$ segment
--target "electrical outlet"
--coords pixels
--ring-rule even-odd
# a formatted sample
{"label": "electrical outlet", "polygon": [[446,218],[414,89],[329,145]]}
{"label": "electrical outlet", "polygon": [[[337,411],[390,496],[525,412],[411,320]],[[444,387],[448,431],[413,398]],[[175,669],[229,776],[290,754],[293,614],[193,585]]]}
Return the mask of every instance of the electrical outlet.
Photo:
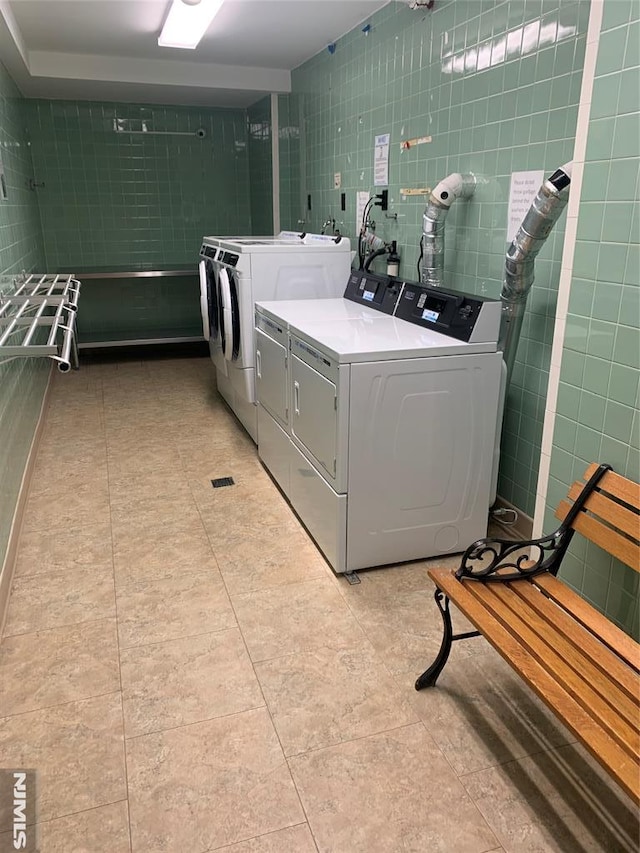
{"label": "electrical outlet", "polygon": [[376,206],[380,206],[382,211],[386,211],[388,208],[388,190],[386,189],[377,194],[375,198],[379,200],[375,202]]}

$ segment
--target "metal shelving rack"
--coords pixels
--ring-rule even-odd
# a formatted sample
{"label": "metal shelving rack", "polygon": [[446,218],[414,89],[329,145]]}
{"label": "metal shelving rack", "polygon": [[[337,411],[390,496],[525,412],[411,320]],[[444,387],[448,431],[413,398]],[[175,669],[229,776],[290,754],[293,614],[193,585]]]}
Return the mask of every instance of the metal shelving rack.
{"label": "metal shelving rack", "polygon": [[[0,365],[11,359],[27,357],[47,357],[55,361],[60,372],[66,372],[79,367],[75,325],[81,283],[71,275],[61,274],[34,273],[15,277],[0,277]],[[46,331],[38,335],[39,330]]]}

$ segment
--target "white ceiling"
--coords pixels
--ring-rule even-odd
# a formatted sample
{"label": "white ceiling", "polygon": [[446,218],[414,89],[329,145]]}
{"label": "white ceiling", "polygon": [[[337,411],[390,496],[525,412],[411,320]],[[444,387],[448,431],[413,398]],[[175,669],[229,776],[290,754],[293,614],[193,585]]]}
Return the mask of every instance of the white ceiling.
{"label": "white ceiling", "polygon": [[196,51],[157,47],[157,38],[171,3],[166,0],[0,0],[0,55],[23,93],[30,97],[101,99],[221,106],[247,106],[267,93],[290,91],[290,71],[340,37],[384,6],[389,0],[226,0]]}

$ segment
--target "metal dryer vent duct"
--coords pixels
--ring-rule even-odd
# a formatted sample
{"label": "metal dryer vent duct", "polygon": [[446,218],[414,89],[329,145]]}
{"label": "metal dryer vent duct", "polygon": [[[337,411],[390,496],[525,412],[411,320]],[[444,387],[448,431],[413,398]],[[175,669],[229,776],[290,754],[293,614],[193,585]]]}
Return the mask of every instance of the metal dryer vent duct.
{"label": "metal dryer vent duct", "polygon": [[507,385],[510,380],[517,350],[527,298],[534,281],[534,265],[535,259],[567,203],[571,178],[572,163],[567,163],[555,171],[541,186],[517,233],[506,254],[505,273],[501,295],[502,311],[498,347],[502,352],[507,371]]}
{"label": "metal dryer vent duct", "polygon": [[498,350],[503,352],[502,378],[498,408],[498,424],[495,441],[490,496],[490,504],[494,503],[497,493],[497,488],[503,415],[507,389],[511,379],[528,294],[534,281],[534,265],[535,259],[568,201],[572,163],[567,163],[555,171],[541,186],[506,254],[504,279],[501,295],[502,309],[498,343]]}
{"label": "metal dryer vent duct", "polygon": [[422,284],[434,287],[442,287],[444,274],[445,226],[445,221],[451,206],[458,197],[469,198],[474,194],[476,187],[476,177],[471,173],[453,173],[440,182],[431,193],[428,203],[423,215],[423,260],[421,280]]}

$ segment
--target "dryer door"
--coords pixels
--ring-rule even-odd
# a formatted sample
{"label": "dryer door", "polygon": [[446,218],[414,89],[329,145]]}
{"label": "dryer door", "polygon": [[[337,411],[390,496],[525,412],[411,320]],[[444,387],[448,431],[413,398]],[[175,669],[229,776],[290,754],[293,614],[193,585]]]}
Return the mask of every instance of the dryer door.
{"label": "dryer door", "polygon": [[220,271],[219,276],[221,303],[219,310],[223,353],[226,360],[231,361],[237,360],[240,349],[240,322],[237,284],[234,272],[224,267]]}
{"label": "dryer door", "polygon": [[238,288],[238,283],[235,272],[231,269],[227,270],[229,282],[231,309],[231,325],[232,333],[231,360],[235,361],[239,358],[241,343],[241,333],[240,312]]}
{"label": "dryer door", "polygon": [[293,354],[291,355],[292,403],[292,433],[298,440],[318,462],[333,481],[336,476],[337,425],[338,421],[336,385]]}
{"label": "dryer door", "polygon": [[224,358],[224,353],[226,346],[226,332],[224,320],[223,276],[226,280],[226,269],[220,268],[218,273],[216,286],[217,300],[217,319],[218,337]]}
{"label": "dryer door", "polygon": [[288,426],[287,361],[287,351],[285,347],[257,328],[256,333],[256,390],[258,399],[265,409],[284,426]]}
{"label": "dryer door", "polygon": [[210,340],[214,341],[218,339],[218,332],[220,321],[218,314],[219,310],[218,303],[218,277],[216,274],[216,268],[212,260],[205,260],[205,270],[207,277],[207,301],[209,321],[209,336]]}
{"label": "dryer door", "polygon": [[232,330],[231,301],[230,286],[227,268],[221,268],[219,274],[219,285],[220,303],[219,307],[220,327],[223,354],[226,360],[231,360],[232,344]]}
{"label": "dryer door", "polygon": [[201,315],[204,339],[208,341],[210,337],[209,308],[208,288],[207,271],[206,267],[207,265],[205,260],[200,260],[199,265],[200,299]]}

